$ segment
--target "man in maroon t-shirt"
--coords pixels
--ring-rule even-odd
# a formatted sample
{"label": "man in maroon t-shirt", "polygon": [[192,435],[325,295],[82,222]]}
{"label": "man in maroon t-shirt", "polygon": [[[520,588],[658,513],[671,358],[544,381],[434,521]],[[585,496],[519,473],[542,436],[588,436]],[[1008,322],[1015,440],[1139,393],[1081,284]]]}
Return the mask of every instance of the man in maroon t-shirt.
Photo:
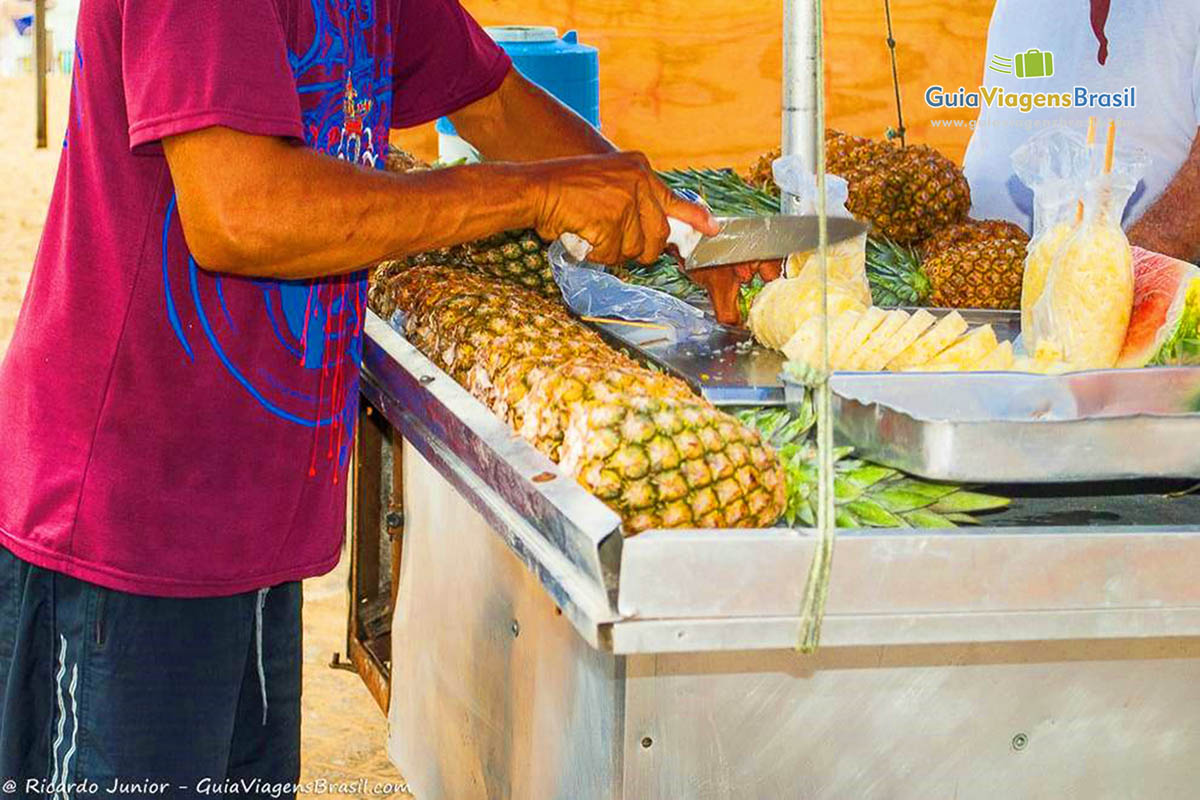
{"label": "man in maroon t-shirt", "polygon": [[[294,780],[298,774],[300,581],[335,565],[343,537],[346,470],[355,418],[366,265],[527,226],[550,238],[571,231],[594,243],[597,261],[652,260],[663,250],[668,212],[712,233],[708,213],[671,195],[640,156],[619,153],[585,122],[525,80],[454,0],[82,0],[70,116],[54,194],[28,294],[0,379],[0,777],[37,778],[68,787],[82,781],[159,778],[187,794],[203,779]],[[416,125],[446,114],[492,163],[406,175],[381,172],[389,128]],[[45,794],[45,785],[22,785],[18,793]]]}

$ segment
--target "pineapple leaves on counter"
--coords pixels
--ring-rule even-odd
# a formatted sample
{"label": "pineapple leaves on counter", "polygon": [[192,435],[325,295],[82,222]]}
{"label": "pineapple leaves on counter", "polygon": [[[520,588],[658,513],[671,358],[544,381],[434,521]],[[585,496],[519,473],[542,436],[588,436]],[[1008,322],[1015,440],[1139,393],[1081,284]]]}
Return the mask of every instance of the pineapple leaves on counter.
{"label": "pineapple leaves on counter", "polygon": [[[972,491],[961,486],[920,480],[888,467],[853,458],[853,448],[841,447],[834,450],[836,519],[839,528],[948,528],[978,524],[975,514],[1002,509],[1010,503],[1008,499]],[[750,407],[736,411],[735,416],[747,425],[756,428],[775,449],[784,467],[787,491],[784,521],[791,526],[813,527],[816,523],[818,472],[817,450],[811,434],[817,420],[812,395],[808,392],[803,402],[793,407]]]}

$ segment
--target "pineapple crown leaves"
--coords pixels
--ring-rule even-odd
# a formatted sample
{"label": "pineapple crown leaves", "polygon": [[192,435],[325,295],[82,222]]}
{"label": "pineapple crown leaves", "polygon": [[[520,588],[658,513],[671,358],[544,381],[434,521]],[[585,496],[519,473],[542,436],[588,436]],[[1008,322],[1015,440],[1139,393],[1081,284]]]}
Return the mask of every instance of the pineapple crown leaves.
{"label": "pineapple crown leaves", "polygon": [[897,243],[885,236],[870,236],[867,245],[867,273],[874,303],[881,306],[924,306],[932,292],[932,284],[921,268],[921,258],[914,248]]}
{"label": "pineapple crown leaves", "polygon": [[714,214],[721,216],[753,216],[775,214],[780,212],[779,199],[764,191],[749,184],[731,169],[681,169],[658,173],[662,180],[673,190],[690,190],[699,195],[709,206]]}
{"label": "pineapple crown leaves", "polygon": [[[1011,503],[1007,498],[977,492],[958,485],[925,481],[907,475],[893,468],[853,458],[853,447],[841,447],[834,450],[836,521],[839,528],[902,528],[945,529],[978,524],[974,514],[1002,509]],[[738,419],[756,430],[774,447],[783,466],[787,485],[787,501],[783,519],[790,526],[815,526],[818,481],[817,450],[811,435],[816,421],[811,392],[806,392],[803,402],[786,407],[749,407],[734,412]]]}
{"label": "pineapple crown leaves", "polygon": [[668,255],[663,255],[652,264],[646,265],[630,262],[626,267],[622,279],[629,283],[644,286],[662,291],[686,302],[701,302],[708,296],[703,288],[691,280],[681,268],[676,260]]}

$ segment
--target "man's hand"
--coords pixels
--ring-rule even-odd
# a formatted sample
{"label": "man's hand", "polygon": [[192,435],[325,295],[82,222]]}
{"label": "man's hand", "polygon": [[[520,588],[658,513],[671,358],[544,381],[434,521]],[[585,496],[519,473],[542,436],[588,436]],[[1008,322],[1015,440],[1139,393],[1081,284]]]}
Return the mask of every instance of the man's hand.
{"label": "man's hand", "polygon": [[576,234],[594,246],[588,259],[603,264],[617,264],[632,260],[645,264],[653,263],[665,249],[668,232],[667,216],[674,217],[711,236],[720,230],[708,210],[678,197],[658,179],[645,156],[639,153],[618,153],[610,155],[560,159],[528,165],[535,174],[533,183],[541,188],[536,210],[535,227],[542,239],[554,239],[566,232]]}

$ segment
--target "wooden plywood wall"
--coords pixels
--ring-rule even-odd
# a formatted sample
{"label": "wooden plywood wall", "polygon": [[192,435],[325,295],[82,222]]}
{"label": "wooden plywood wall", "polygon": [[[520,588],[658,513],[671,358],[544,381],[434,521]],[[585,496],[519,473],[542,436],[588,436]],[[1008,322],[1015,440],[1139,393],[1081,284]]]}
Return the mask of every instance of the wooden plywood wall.
{"label": "wooden plywood wall", "polygon": [[[781,0],[738,2],[715,0],[464,0],[464,5],[484,24],[538,24],[578,30],[582,41],[600,48],[601,116],[604,132],[622,147],[644,150],[658,166],[732,166],[743,168],[780,140]],[[923,93],[932,82],[951,88],[979,86],[983,73],[986,31],[994,0],[891,0],[909,141],[927,142],[960,161],[971,129],[932,126],[934,115],[966,121],[974,118],[974,111],[940,112],[926,107]],[[828,124],[857,134],[878,136],[895,123],[895,103],[887,45],[883,0],[825,0]],[[436,138],[429,126],[400,134],[401,143],[427,158],[436,155]]]}

